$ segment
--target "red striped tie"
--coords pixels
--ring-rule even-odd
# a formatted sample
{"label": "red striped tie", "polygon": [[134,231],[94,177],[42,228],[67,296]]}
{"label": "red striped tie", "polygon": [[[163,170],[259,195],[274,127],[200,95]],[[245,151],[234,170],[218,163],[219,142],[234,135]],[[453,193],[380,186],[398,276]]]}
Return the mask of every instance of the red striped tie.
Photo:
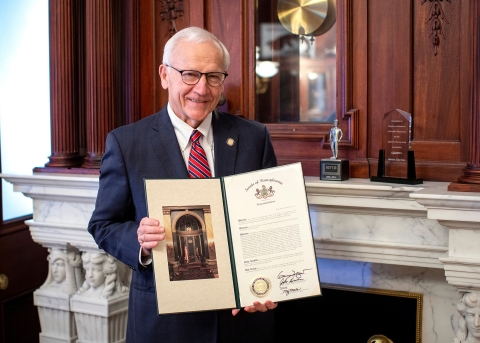
{"label": "red striped tie", "polygon": [[205,151],[200,144],[199,140],[202,135],[198,130],[194,130],[191,135],[190,139],[192,142],[191,150],[188,163],[189,168],[189,172],[190,178],[207,178],[211,177],[211,174]]}

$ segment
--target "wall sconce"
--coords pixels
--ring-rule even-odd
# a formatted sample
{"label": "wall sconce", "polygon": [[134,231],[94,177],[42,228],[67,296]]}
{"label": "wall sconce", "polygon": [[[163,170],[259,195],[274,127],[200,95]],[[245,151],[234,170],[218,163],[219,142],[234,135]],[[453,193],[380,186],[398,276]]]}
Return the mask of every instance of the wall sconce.
{"label": "wall sconce", "polygon": [[256,75],[256,94],[264,94],[268,89],[269,83],[271,78],[277,74],[279,70],[279,62],[269,61],[258,61],[259,55],[259,48],[257,45],[256,50],[256,67],[255,71]]}
{"label": "wall sconce", "polygon": [[268,89],[269,83],[271,78],[277,74],[278,72],[279,63],[271,61],[256,61],[256,94],[264,94]]}

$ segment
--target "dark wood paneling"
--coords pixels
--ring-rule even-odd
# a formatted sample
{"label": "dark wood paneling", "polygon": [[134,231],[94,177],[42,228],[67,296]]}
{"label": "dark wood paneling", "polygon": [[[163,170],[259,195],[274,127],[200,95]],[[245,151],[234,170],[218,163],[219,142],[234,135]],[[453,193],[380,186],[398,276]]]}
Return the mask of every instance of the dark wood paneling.
{"label": "dark wood paneling", "polygon": [[243,6],[242,1],[206,1],[206,9],[207,13],[206,24],[206,29],[212,32],[219,39],[223,42],[230,54],[230,66],[228,70],[228,76],[225,83],[224,90],[227,100],[227,102],[221,109],[231,113],[248,117],[248,109],[244,108],[242,98],[245,92],[248,88],[242,86],[242,81],[244,64],[243,61],[245,57],[242,43],[243,29],[242,25]]}
{"label": "dark wood paneling", "polygon": [[[350,79],[343,81],[350,84],[352,96],[352,104],[349,105],[358,110],[359,118],[358,122],[359,134],[359,144],[358,157],[364,157],[368,156],[368,151],[371,151],[371,140],[367,138],[371,136],[370,128],[367,123],[370,106],[368,102],[368,91],[369,71],[366,67],[368,59],[368,36],[367,32],[368,24],[368,0],[359,0],[351,3],[352,18],[344,20],[352,20],[351,39],[352,40],[350,53],[346,58],[351,60],[351,75]],[[340,70],[337,70],[337,77],[342,77]],[[339,11],[343,9],[340,6]]]}
{"label": "dark wood paneling", "polygon": [[159,97],[161,92],[158,88],[158,82],[155,76],[158,75],[158,68],[156,54],[155,44],[157,40],[155,26],[156,10],[155,1],[151,0],[139,1],[139,36],[140,71],[140,95],[141,117],[144,118],[154,113],[156,108],[155,103],[160,101]]}
{"label": "dark wood paneling", "polygon": [[[469,133],[468,158],[468,162],[461,175],[456,182],[451,183],[448,188],[451,191],[459,191],[480,192],[480,94],[479,90],[480,76],[480,4],[477,2],[469,2],[469,6],[462,6],[462,18],[465,17],[471,18],[471,21],[467,21],[468,25],[462,20],[462,29],[464,36],[470,39],[462,38],[462,42],[466,45],[464,50],[468,51],[472,50],[471,59],[468,58],[469,54],[462,60],[470,62],[470,68],[462,68],[461,74],[462,80],[469,81],[470,92],[462,95],[466,98],[472,97],[470,104],[468,120],[466,114],[462,118],[462,132],[466,137]],[[465,69],[471,72],[466,74]],[[466,153],[466,148],[461,151]],[[466,140],[462,137],[462,143]],[[465,130],[468,126],[469,130]],[[465,143],[461,146],[465,147]]]}
{"label": "dark wood paneling", "polygon": [[446,141],[434,140],[428,141],[414,140],[412,143],[412,150],[414,150],[416,160],[431,160],[439,162],[445,162],[458,161],[460,156],[461,146],[460,142],[456,141]]}
{"label": "dark wood paneling", "polygon": [[39,338],[40,326],[37,310],[33,303],[33,291],[40,287],[46,279],[48,273],[47,250],[32,240],[28,227],[23,223],[27,219],[32,219],[28,216],[7,222],[0,226],[0,274],[5,274],[9,280],[8,288],[0,291],[0,343],[19,342],[38,342]]}
{"label": "dark wood paneling", "polygon": [[412,48],[411,39],[412,35],[410,22],[411,18],[411,1],[400,0],[392,1],[374,0],[369,2],[368,13],[368,57],[369,84],[368,93],[370,108],[369,116],[371,148],[369,152],[369,157],[378,157],[378,152],[382,147],[382,130],[384,114],[398,108],[411,114],[411,105],[410,98],[411,92]]}
{"label": "dark wood paneling", "polygon": [[[459,1],[449,2],[445,1],[432,3],[415,1],[411,16],[415,19],[413,24],[414,36],[414,50],[413,63],[414,67],[413,94],[413,134],[415,140],[451,140],[460,141],[459,123],[459,115],[461,111],[460,95],[461,87],[460,83],[461,59],[461,34],[460,25],[461,21],[460,12],[461,6]],[[438,36],[439,41],[437,55],[432,41],[435,36],[432,30],[433,25],[440,25],[441,32]],[[436,20],[433,13],[435,7],[442,8],[442,14]]]}
{"label": "dark wood paneling", "polygon": [[[155,100],[153,113],[157,112],[167,104],[168,100],[168,92],[162,88],[158,70],[163,58],[163,49],[167,41],[172,35],[170,29],[171,21],[162,19],[160,13],[165,10],[165,7],[169,5],[162,6],[162,1],[153,1],[152,11],[155,34],[153,42],[153,60],[152,58],[154,74],[153,72],[154,91],[153,98]],[[178,16],[175,20],[175,24],[178,30],[180,30],[186,27],[190,26],[189,20],[190,8],[191,5],[189,1],[184,1],[183,11],[183,15],[180,16],[180,12],[177,12]]]}
{"label": "dark wood paneling", "polygon": [[141,117],[141,110],[140,91],[141,87],[140,72],[141,57],[140,50],[140,6],[136,2],[128,0],[122,0],[121,4],[124,10],[119,11],[118,22],[115,26],[120,28],[123,32],[122,36],[116,38],[119,39],[120,51],[124,53],[116,54],[117,61],[118,74],[122,81],[121,94],[118,107],[123,108],[126,125],[138,121]]}
{"label": "dark wood paneling", "polygon": [[[345,136],[340,145],[339,157],[350,159],[351,177],[369,177],[376,168],[376,161],[382,140],[381,128],[384,114],[396,108],[409,112],[413,117],[413,147],[417,161],[417,177],[427,180],[455,181],[462,174],[461,170],[469,161],[468,174],[462,177],[462,181],[477,180],[476,143],[472,118],[478,110],[477,102],[478,64],[478,32],[478,5],[474,0],[450,1],[383,0],[337,0],[337,118]],[[150,115],[165,105],[168,99],[168,92],[162,89],[157,69],[162,61],[163,47],[170,36],[171,21],[162,19],[161,13],[166,3],[154,0],[116,1],[110,12],[105,13],[106,18],[113,16],[114,24],[120,30],[104,31],[114,39],[111,50],[126,56],[116,56],[113,72],[121,77],[121,92],[115,91],[114,107],[124,104],[114,125],[131,122]],[[178,30],[191,25],[207,28],[225,43],[231,54],[231,63],[225,87],[226,103],[220,109],[251,119],[257,118],[255,99],[255,47],[256,43],[255,20],[257,1],[183,0],[183,9],[174,21]],[[318,175],[317,161],[332,156],[327,136],[332,124],[271,123],[267,125],[271,133],[280,163],[302,161],[307,169],[306,175]],[[442,31],[437,46],[432,39],[432,6],[440,6],[448,23],[440,18]],[[101,157],[106,132],[101,131],[93,143],[91,132],[89,153]],[[102,102],[97,106],[107,106],[112,99],[104,96],[108,92],[108,88],[95,96]],[[105,123],[110,119],[102,116],[94,125],[109,127]],[[268,92],[275,94],[278,81],[274,79]],[[69,133],[57,129],[52,131],[52,137]],[[271,5],[269,14],[273,19],[276,15],[275,6]],[[264,118],[275,118],[277,114],[265,114]]]}
{"label": "dark wood paneling", "polygon": [[31,291],[17,297],[8,299],[0,302],[0,310],[3,314],[2,330],[0,338],[0,343],[19,342],[25,342],[32,343],[39,342],[39,334],[41,331],[40,323],[37,309],[33,304],[33,293]]}
{"label": "dark wood paneling", "polygon": [[[355,3],[354,13],[357,18],[359,13],[368,18],[368,63],[363,66],[356,61],[356,68],[368,71],[368,122],[360,121],[360,127],[368,126],[368,153],[367,157],[372,165],[371,172],[376,173],[378,152],[382,145],[382,124],[384,113],[397,108],[413,114],[413,137],[412,148],[415,152],[417,171],[417,177],[425,180],[452,181],[457,178],[467,159],[469,137],[465,133],[471,100],[468,95],[471,84],[471,77],[468,73],[471,65],[472,51],[465,36],[472,18],[467,15],[469,2],[428,2],[395,0],[391,1],[374,0],[368,2],[367,13],[362,12],[361,3]],[[449,23],[441,22],[445,39],[441,36],[436,56],[431,35],[432,21],[428,21],[433,7],[441,4]],[[390,175],[403,176],[405,167],[400,165],[387,166]],[[364,90],[358,79],[353,82],[354,89],[360,86],[358,96],[362,97]],[[357,26],[354,35],[358,36],[363,28]],[[359,45],[355,52],[355,57],[363,51]],[[364,109],[362,101],[357,103],[360,112]]]}

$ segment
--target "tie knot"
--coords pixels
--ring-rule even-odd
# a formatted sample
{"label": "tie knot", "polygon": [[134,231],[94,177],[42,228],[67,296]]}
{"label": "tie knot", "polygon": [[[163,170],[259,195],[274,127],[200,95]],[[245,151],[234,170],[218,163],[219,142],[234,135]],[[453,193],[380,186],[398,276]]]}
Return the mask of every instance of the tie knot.
{"label": "tie knot", "polygon": [[194,130],[191,135],[190,140],[191,138],[192,143],[198,144],[199,142],[200,137],[202,136],[201,132],[197,131],[199,130]]}

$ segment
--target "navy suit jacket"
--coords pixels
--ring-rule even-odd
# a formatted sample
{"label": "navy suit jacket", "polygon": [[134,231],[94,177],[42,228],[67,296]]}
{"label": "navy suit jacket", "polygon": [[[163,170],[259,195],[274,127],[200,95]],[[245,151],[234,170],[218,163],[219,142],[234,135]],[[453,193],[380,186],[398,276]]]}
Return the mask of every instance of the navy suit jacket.
{"label": "navy suit jacket", "polygon": [[[133,269],[130,291],[127,336],[127,342],[216,342],[218,321],[225,322],[223,330],[228,334],[233,334],[233,338],[226,338],[222,341],[244,341],[254,342],[256,336],[265,343],[273,332],[273,317],[270,312],[249,314],[242,311],[234,318],[230,312],[214,311],[168,315],[157,315],[154,276],[151,268],[144,268],[138,261],[140,247],[137,238],[137,230],[140,220],[148,215],[144,189],[144,179],[163,178],[179,179],[190,178],[171,122],[165,106],[161,111],[135,123],[118,128],[107,134],[106,149],[101,163],[99,186],[95,209],[89,223],[88,230],[100,248]],[[265,126],[257,122],[241,118],[230,114],[214,111],[212,118],[212,126],[214,143],[215,176],[220,177],[276,166],[277,162],[268,131]],[[231,137],[235,143],[231,146],[226,143]]]}

